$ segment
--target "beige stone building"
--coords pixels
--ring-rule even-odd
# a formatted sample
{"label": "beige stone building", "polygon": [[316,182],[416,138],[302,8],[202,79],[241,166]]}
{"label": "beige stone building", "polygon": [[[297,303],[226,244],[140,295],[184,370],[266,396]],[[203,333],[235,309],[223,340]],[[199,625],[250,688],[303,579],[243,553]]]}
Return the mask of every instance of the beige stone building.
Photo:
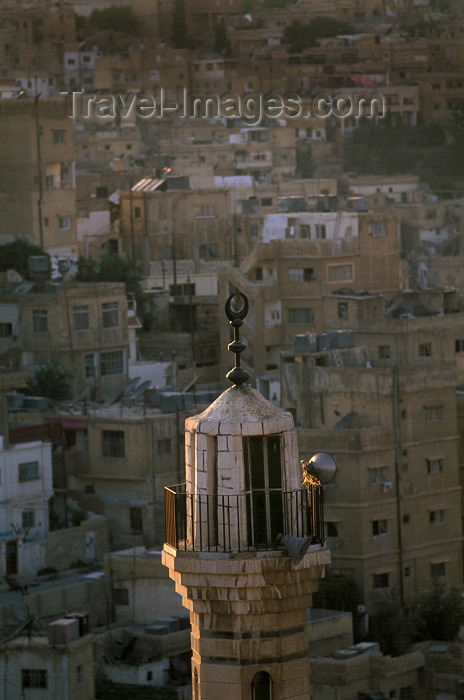
{"label": "beige stone building", "polygon": [[[68,447],[64,454],[68,491],[84,510],[104,514],[108,521],[111,549],[160,544],[164,536],[164,486],[182,481],[184,472],[182,459],[183,441],[183,420],[193,412],[193,408],[176,410],[174,400],[169,394],[159,409],[147,399],[144,403],[123,401],[110,406],[96,407],[93,403],[86,411],[81,408],[69,413],[54,414],[52,419],[63,426]],[[193,396],[189,395],[190,405],[193,406]]]}
{"label": "beige stone building", "polygon": [[[246,293],[252,301],[252,310],[245,324],[244,331],[248,344],[243,360],[259,375],[278,368],[280,350],[290,347],[295,334],[309,330],[325,330],[323,296],[342,288],[367,290],[371,293],[391,293],[402,286],[402,264],[398,250],[398,222],[393,212],[363,213],[340,211],[330,213],[308,212],[269,214],[262,228],[262,237],[267,236],[269,242],[258,245],[239,267],[224,265],[219,268],[220,296],[225,299],[235,288]],[[223,329],[224,339],[229,330]]]}
{"label": "beige stone building", "polygon": [[77,257],[77,235],[73,138],[72,123],[68,116],[64,99],[48,100],[26,98],[19,100],[2,100],[1,107],[2,128],[0,138],[0,146],[2,153],[2,162],[0,166],[0,190],[7,202],[0,213],[1,237],[4,242],[10,241],[16,236],[26,236],[46,249],[50,254],[73,258]]}
{"label": "beige stone building", "polygon": [[57,363],[72,375],[71,388],[74,395],[89,387],[93,396],[111,396],[127,382],[129,349],[127,300],[124,283],[72,283],[61,286],[50,285],[41,291],[2,295],[0,305],[5,319],[3,336],[0,341],[1,355],[9,357],[13,366],[30,368],[38,364]]}
{"label": "beige stone building", "polygon": [[[368,606],[380,591],[395,591],[404,601],[428,589],[433,581],[443,581],[448,585],[462,586],[462,522],[459,441],[456,419],[456,387],[459,380],[455,336],[461,324],[455,314],[429,316],[415,319],[383,319],[382,299],[334,296],[325,300],[327,327],[334,323],[342,305],[354,331],[349,344],[340,343],[340,332],[325,334],[326,351],[310,353],[295,350],[282,356],[282,404],[295,410],[302,456],[306,458],[315,442],[331,450],[338,464],[337,481],[325,489],[326,534],[330,543],[335,569],[356,579]],[[346,327],[346,320],[336,326]]]}
{"label": "beige stone building", "polygon": [[29,693],[38,699],[61,700],[88,700],[94,697],[95,681],[92,637],[88,634],[79,637],[79,620],[61,619],[48,626],[48,637],[35,634],[27,636],[17,636],[12,640],[2,643],[0,651],[0,669],[5,680],[3,696],[5,700],[16,700],[20,694],[26,697]]}

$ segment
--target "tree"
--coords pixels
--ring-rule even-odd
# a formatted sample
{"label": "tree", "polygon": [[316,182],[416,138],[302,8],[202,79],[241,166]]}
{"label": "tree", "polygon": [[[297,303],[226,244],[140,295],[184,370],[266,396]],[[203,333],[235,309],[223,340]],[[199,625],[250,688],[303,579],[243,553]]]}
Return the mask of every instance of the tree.
{"label": "tree", "polygon": [[28,260],[29,256],[46,256],[49,260],[49,269],[50,267],[50,256],[41,247],[34,244],[26,237],[17,237],[13,242],[0,246],[0,271],[5,271],[9,269],[14,269],[21,275],[26,276],[28,272]]}
{"label": "tree", "polygon": [[175,0],[174,4],[172,20],[172,34],[171,36],[174,47],[180,49],[189,47],[190,43],[187,30],[186,13],[185,0]]}
{"label": "tree", "polygon": [[307,145],[298,145],[296,149],[296,174],[299,179],[308,179],[314,177],[314,163],[312,155],[311,147]]}
{"label": "tree", "polygon": [[119,31],[131,34],[137,33],[139,26],[138,20],[131,8],[127,6],[120,7],[113,6],[100,10],[93,10],[90,16],[90,23],[99,30],[108,30]]}
{"label": "tree", "polygon": [[103,255],[99,261],[90,258],[80,257],[78,261],[78,272],[76,276],[76,281],[89,282],[124,282],[126,286],[126,291],[137,295],[141,293],[141,288],[140,284],[142,277],[136,265],[133,261],[122,258],[114,252],[108,252]]}
{"label": "tree", "polygon": [[413,612],[416,626],[416,635],[419,640],[427,639],[453,641],[457,638],[460,628],[464,623],[464,602],[459,589],[455,587],[446,589],[445,584],[440,582],[434,583],[430,592],[419,597]]}
{"label": "tree", "polygon": [[214,33],[214,51],[219,54],[223,53],[229,55],[230,51],[230,44],[228,40],[224,18],[222,18],[215,28]]}
{"label": "tree", "polygon": [[283,43],[290,44],[290,51],[294,53],[299,53],[305,49],[314,46],[319,38],[332,37],[342,34],[354,33],[354,28],[346,22],[342,22],[333,18],[321,16],[323,17],[317,17],[305,24],[295,20],[285,27],[282,39]]}
{"label": "tree", "polygon": [[325,578],[320,581],[318,592],[313,595],[313,605],[324,609],[337,610],[342,610],[350,612],[355,612],[361,600],[360,592],[356,583],[353,579],[342,574],[335,574],[327,569]]}
{"label": "tree", "polygon": [[35,396],[42,396],[53,399],[62,400],[69,398],[71,394],[70,381],[72,374],[62,369],[60,365],[53,363],[49,363],[36,368],[26,383],[25,391],[30,395]]}
{"label": "tree", "polygon": [[382,653],[393,656],[398,656],[406,653],[415,633],[415,628],[410,616],[410,611],[406,608],[402,607],[395,591],[391,591],[382,596],[380,593],[378,598],[374,604],[374,609],[369,619],[369,627],[368,638],[379,643]]}

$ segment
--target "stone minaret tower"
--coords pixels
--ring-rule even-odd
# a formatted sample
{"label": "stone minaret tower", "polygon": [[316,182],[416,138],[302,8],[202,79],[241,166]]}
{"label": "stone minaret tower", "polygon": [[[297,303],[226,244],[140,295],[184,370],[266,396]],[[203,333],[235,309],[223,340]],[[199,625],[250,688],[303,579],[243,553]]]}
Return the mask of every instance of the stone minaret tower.
{"label": "stone minaret tower", "polygon": [[248,309],[246,297],[242,311],[232,311],[230,297],[226,304],[226,312],[234,331],[234,341],[228,347],[235,355],[235,367],[226,375],[234,384],[201,414],[187,419],[185,427],[186,483],[166,489],[166,541],[162,556],[185,606],[190,612],[191,627],[193,700],[306,700],[310,699],[308,649],[306,628],[307,610],[331,555],[322,543],[322,512],[319,486],[302,487],[302,474],[298,459],[297,438],[292,416],[279,410],[254,389],[244,384],[250,375],[240,365],[240,353],[246,346],[239,340],[239,329]]}

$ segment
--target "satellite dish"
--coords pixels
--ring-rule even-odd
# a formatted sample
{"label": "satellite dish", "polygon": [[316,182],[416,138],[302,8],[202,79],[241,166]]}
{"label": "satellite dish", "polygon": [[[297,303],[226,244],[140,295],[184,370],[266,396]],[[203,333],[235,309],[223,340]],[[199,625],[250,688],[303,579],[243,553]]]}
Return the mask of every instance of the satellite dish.
{"label": "satellite dish", "polygon": [[109,404],[110,406],[114,404],[123,396],[124,392],[124,388],[122,389],[120,389],[117,393],[109,402]]}
{"label": "satellite dish", "polygon": [[134,377],[123,389],[123,396],[126,396],[131,393],[135,388],[138,383],[141,379],[140,377]]}
{"label": "satellite dish", "polygon": [[357,607],[357,612],[360,614],[364,614],[366,612],[366,608],[365,605],[361,604],[360,603]]}
{"label": "satellite dish", "polygon": [[90,395],[90,386],[86,386],[83,391],[82,391],[72,400],[71,405],[74,405],[80,401],[86,398]]}
{"label": "satellite dish", "polygon": [[141,384],[133,389],[130,394],[126,396],[127,399],[132,400],[139,397],[141,395],[149,388],[151,384],[151,380],[146,380]]}
{"label": "satellite dish", "polygon": [[122,388],[118,391],[116,395],[109,401],[109,406],[114,404],[123,397],[126,397],[128,393],[132,391],[140,380],[140,377],[136,377],[129,382]]}
{"label": "satellite dish", "polygon": [[342,417],[335,425],[333,429],[336,430],[341,430],[350,428],[354,424],[358,417],[358,414],[355,410]]}

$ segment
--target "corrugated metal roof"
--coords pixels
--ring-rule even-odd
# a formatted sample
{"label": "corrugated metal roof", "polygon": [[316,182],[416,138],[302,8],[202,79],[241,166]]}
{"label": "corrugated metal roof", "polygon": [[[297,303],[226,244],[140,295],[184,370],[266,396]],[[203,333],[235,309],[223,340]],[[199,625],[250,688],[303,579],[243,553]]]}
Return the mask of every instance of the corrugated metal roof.
{"label": "corrugated metal roof", "polygon": [[144,178],[135,184],[131,189],[134,192],[150,192],[155,191],[161,187],[165,182],[165,178],[158,178],[148,177]]}

